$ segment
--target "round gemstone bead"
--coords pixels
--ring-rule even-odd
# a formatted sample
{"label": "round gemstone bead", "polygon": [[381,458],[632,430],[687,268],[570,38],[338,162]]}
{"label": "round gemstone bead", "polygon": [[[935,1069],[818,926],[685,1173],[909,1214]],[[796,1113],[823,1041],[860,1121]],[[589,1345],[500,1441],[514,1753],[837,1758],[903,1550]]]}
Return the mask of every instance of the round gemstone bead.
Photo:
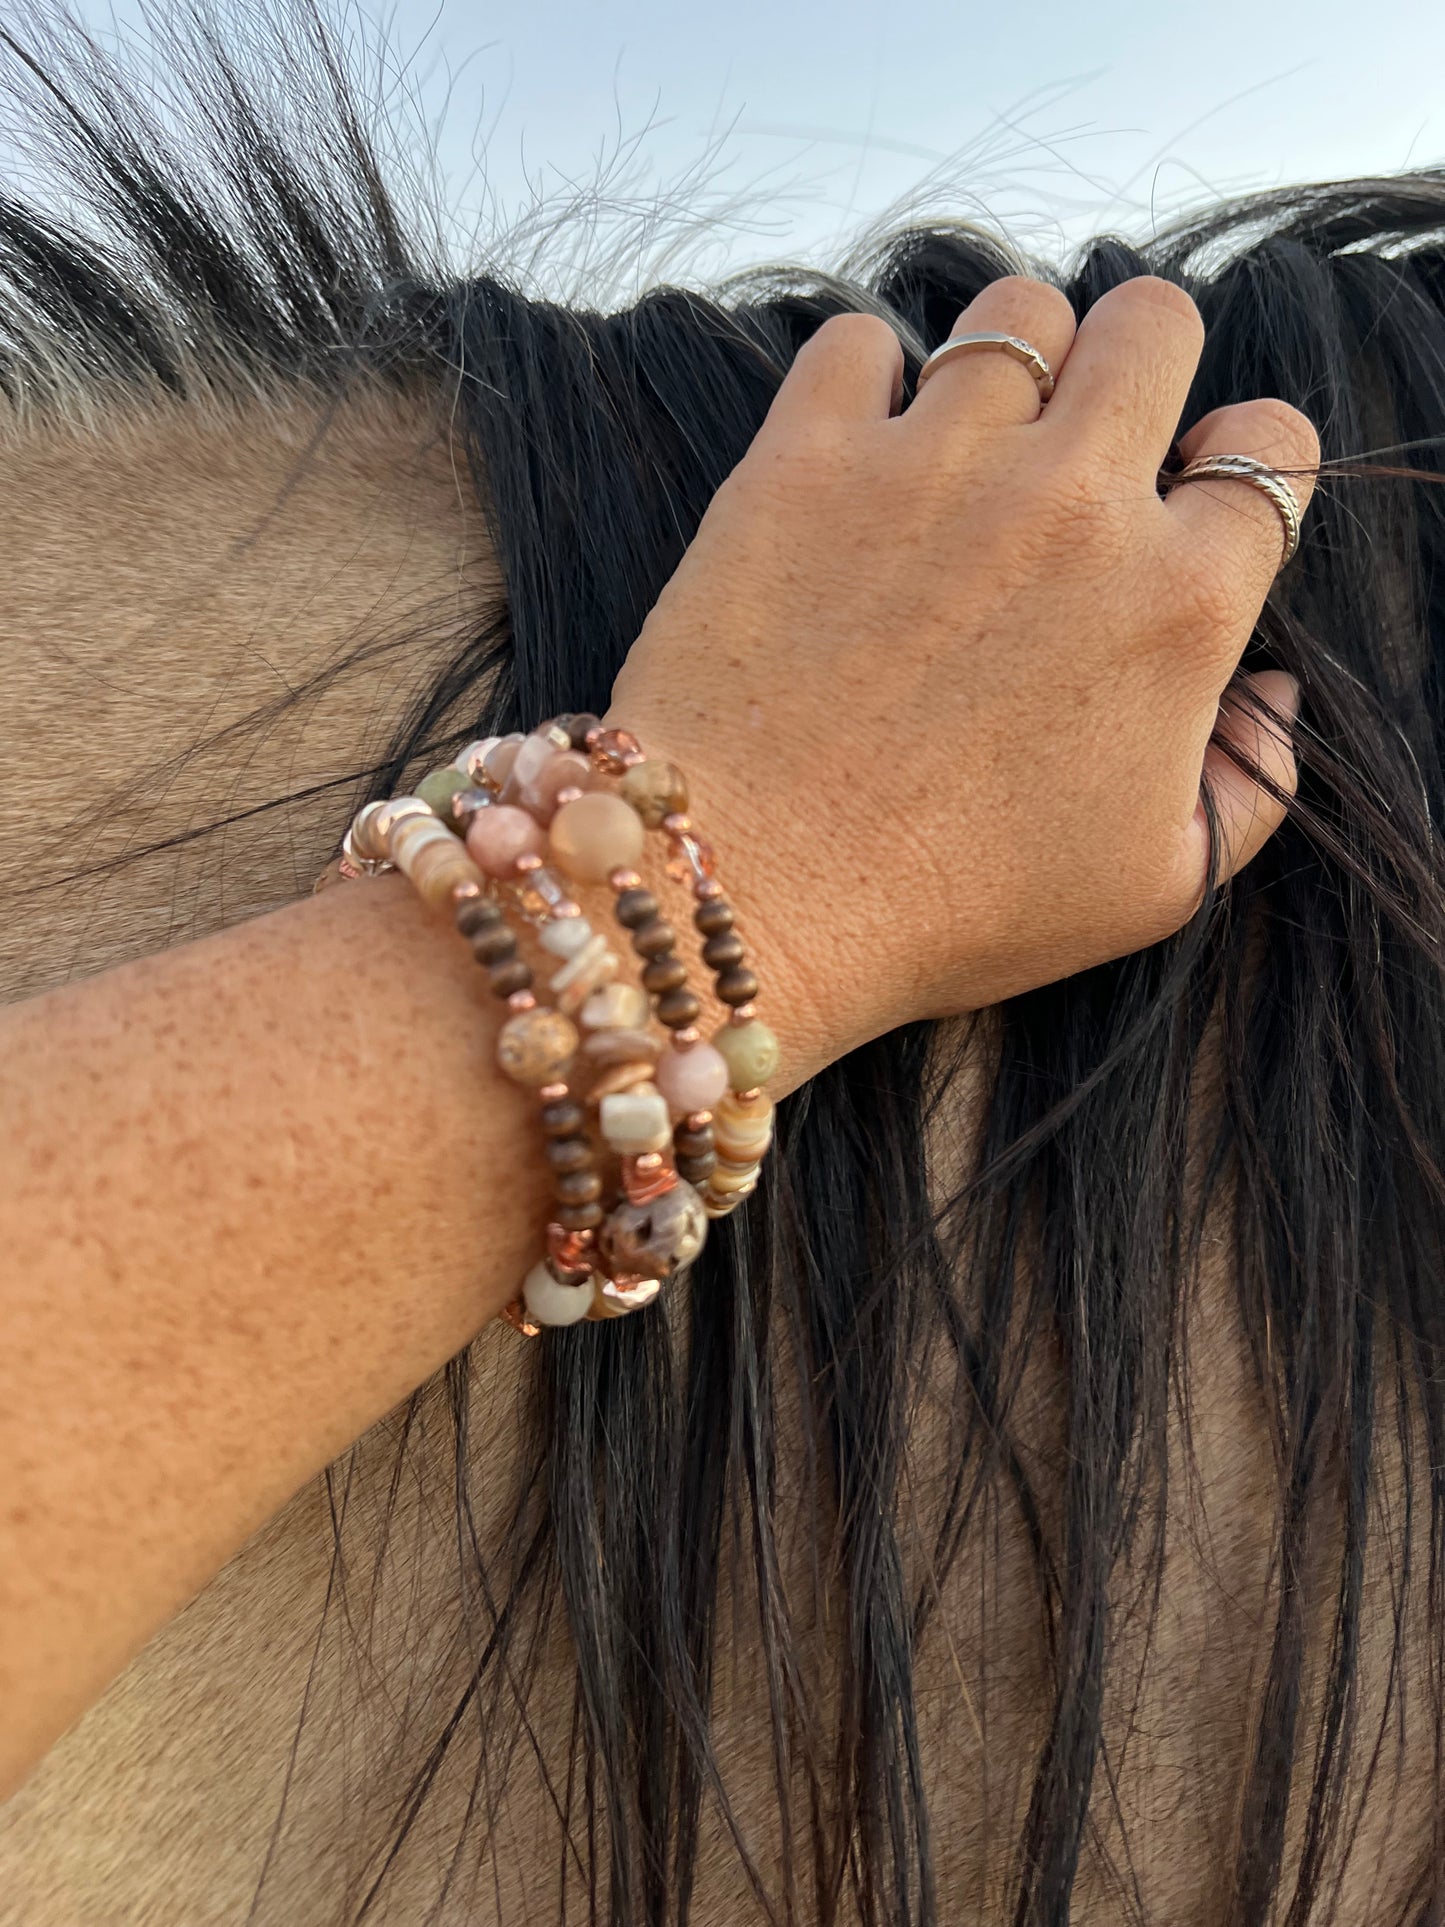
{"label": "round gemstone bead", "polygon": [[641,857],[646,837],[642,821],[630,805],[614,794],[596,790],[559,807],[550,826],[551,853],[561,870],[576,882],[604,883],[614,869],[634,867]]}
{"label": "round gemstone bead", "polygon": [[649,758],[628,768],[624,773],[619,792],[637,813],[647,828],[658,829],[667,815],[686,810],[688,799],[686,782],[681,772],[672,764],[660,759]]}
{"label": "round gemstone bead", "polygon": [[664,1280],[696,1259],[706,1239],[707,1221],[701,1197],[686,1180],[678,1180],[670,1189],[643,1203],[622,1202],[612,1208],[599,1233],[599,1248],[611,1269]]}
{"label": "round gemstone bead", "polygon": [[729,1066],[719,1051],[706,1043],[699,1043],[686,1050],[669,1050],[662,1056],[654,1078],[674,1117],[681,1117],[695,1111],[711,1109],[729,1089]]}
{"label": "round gemstone bead", "polygon": [[466,841],[469,854],[488,875],[501,878],[513,875],[518,857],[542,854],[545,849],[545,833],[526,810],[510,805],[496,805],[478,813],[468,829]]}
{"label": "round gemstone bead", "polygon": [[589,790],[593,774],[589,758],[570,750],[553,753],[523,787],[519,799],[543,824],[550,824],[557,808],[557,795],[569,788]]}
{"label": "round gemstone bead", "polygon": [[767,1025],[755,1018],[741,1025],[723,1025],[710,1040],[726,1061],[732,1090],[739,1092],[752,1089],[766,1082],[775,1072],[779,1059],[779,1046],[775,1035]]}
{"label": "round gemstone bead", "polygon": [[545,1326],[562,1326],[574,1323],[586,1317],[593,1303],[593,1284],[590,1275],[578,1283],[562,1283],[545,1262],[540,1262],[528,1273],[523,1285],[522,1295],[528,1312],[535,1323]]}
{"label": "round gemstone bead", "polygon": [[416,793],[434,812],[443,823],[450,826],[454,823],[450,807],[452,796],[471,787],[467,776],[452,765],[430,771],[416,787]]}
{"label": "round gemstone bead", "polygon": [[530,808],[529,792],[539,773],[559,752],[569,746],[566,733],[549,724],[529,734],[520,742],[502,792],[502,801],[509,803],[515,802]]}
{"label": "round gemstone bead", "polygon": [[538,1088],[559,1078],[575,1056],[580,1039],[575,1025],[562,1013],[539,1006],[510,1018],[502,1027],[497,1039],[497,1062],[503,1072],[515,1082],[529,1088]]}

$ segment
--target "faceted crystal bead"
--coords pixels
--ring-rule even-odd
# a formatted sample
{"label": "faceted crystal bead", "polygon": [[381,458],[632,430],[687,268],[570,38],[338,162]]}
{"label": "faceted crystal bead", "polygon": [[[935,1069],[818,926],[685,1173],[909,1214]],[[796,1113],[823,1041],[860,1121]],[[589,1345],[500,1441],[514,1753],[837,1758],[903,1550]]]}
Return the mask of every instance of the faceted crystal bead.
{"label": "faceted crystal bead", "polygon": [[630,732],[618,729],[604,729],[593,746],[591,753],[596,766],[606,773],[619,774],[642,755],[640,741]]}
{"label": "faceted crystal bead", "polygon": [[691,831],[670,840],[670,854],[666,866],[668,876],[676,882],[695,883],[711,879],[715,873],[716,858],[713,846],[696,832]]}
{"label": "faceted crystal bead", "polygon": [[526,874],[518,885],[518,902],[524,914],[536,921],[558,917],[564,913],[573,901],[566,887],[553,871],[544,866]]}

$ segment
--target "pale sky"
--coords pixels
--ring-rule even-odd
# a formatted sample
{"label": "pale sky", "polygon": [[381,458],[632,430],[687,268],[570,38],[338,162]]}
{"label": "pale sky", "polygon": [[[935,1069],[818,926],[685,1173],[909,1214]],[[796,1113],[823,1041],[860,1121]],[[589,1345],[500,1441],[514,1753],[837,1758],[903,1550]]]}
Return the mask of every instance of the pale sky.
{"label": "pale sky", "polygon": [[1436,0],[1318,0],[1313,6],[1254,0],[1090,0],[1090,4],[916,0],[908,6],[871,0],[686,0],[497,0],[487,5],[406,0],[389,9],[365,0],[361,13],[389,21],[393,43],[412,54],[408,78],[430,114],[451,94],[439,148],[450,204],[474,224],[484,203],[470,165],[473,136],[481,130],[491,204],[480,216],[481,231],[524,210],[535,189],[550,203],[593,185],[607,162],[624,215],[661,184],[707,225],[697,262],[705,271],[788,256],[829,260],[846,236],[934,177],[928,207],[989,218],[1052,251],[1102,226],[1146,233],[1152,218],[1239,188],[1445,162],[1445,7]]}

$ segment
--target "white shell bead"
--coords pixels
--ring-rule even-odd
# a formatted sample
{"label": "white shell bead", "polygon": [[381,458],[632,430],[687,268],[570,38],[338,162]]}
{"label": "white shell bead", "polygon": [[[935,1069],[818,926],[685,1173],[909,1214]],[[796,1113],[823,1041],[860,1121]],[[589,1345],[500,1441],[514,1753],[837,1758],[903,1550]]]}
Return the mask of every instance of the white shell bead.
{"label": "white shell bead", "polygon": [[564,959],[572,958],[593,939],[594,933],[591,924],[584,916],[553,919],[540,928],[539,941],[551,954]]}
{"label": "white shell bead", "polygon": [[529,1315],[537,1325],[556,1327],[569,1325],[586,1317],[593,1304],[593,1282],[590,1275],[575,1284],[561,1283],[544,1260],[534,1266],[523,1282],[522,1295]]}
{"label": "white shell bead", "polygon": [[650,1015],[650,999],[638,985],[613,981],[592,992],[583,1005],[579,1014],[579,1022],[588,1030],[607,1029],[640,1030],[646,1026]]}

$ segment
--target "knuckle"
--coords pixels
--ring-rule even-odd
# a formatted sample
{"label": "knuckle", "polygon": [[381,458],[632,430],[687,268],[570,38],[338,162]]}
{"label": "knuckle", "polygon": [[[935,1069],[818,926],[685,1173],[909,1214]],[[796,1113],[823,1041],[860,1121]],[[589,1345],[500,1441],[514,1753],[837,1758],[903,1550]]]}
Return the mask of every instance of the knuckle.
{"label": "knuckle", "polygon": [[1055,329],[1072,329],[1075,319],[1073,306],[1062,290],[1050,282],[1020,274],[1002,276],[988,285],[991,301],[1037,326],[1052,324]]}
{"label": "knuckle", "polygon": [[1192,551],[1180,565],[1170,586],[1170,602],[1177,612],[1187,635],[1195,640],[1210,660],[1237,647],[1253,613],[1249,595],[1242,590],[1237,571],[1229,567],[1225,558],[1210,552]]}
{"label": "knuckle", "polygon": [[1309,418],[1291,404],[1277,397],[1265,397],[1246,405],[1251,421],[1256,427],[1261,442],[1271,450],[1276,460],[1286,466],[1313,467],[1318,463],[1320,451],[1318,432]]}

